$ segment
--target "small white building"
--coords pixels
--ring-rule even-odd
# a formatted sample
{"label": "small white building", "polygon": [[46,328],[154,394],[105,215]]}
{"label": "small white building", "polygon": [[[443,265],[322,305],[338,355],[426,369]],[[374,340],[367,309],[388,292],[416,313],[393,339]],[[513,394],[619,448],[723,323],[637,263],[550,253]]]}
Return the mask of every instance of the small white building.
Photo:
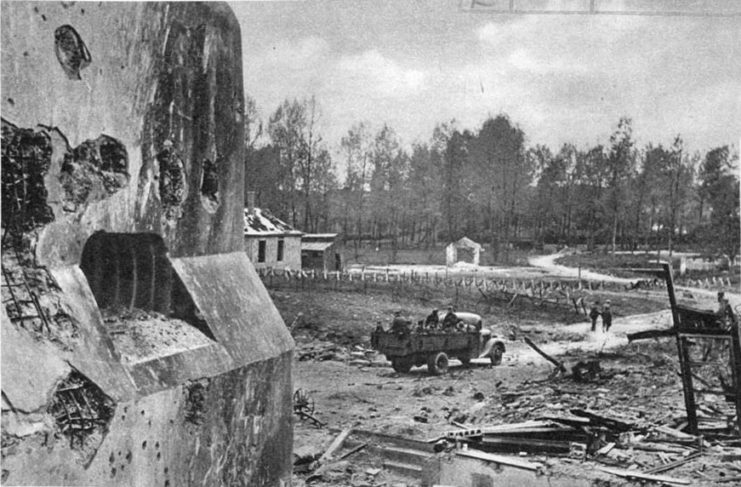
{"label": "small white building", "polygon": [[244,210],[244,236],[246,253],[256,269],[262,268],[289,269],[297,270],[301,268],[301,241],[302,233],[276,217],[266,210],[250,206]]}
{"label": "small white building", "polygon": [[482,246],[467,237],[463,237],[455,242],[449,244],[446,248],[446,266],[452,266],[459,262],[464,262],[478,266],[480,261],[480,254],[482,250]]}

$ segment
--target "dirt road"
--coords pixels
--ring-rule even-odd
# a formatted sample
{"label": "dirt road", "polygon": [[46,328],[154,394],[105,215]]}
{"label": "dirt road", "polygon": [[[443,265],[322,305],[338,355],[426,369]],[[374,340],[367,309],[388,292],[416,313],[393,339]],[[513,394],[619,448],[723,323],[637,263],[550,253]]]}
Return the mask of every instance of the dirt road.
{"label": "dirt road", "polygon": [[625,284],[629,284],[635,281],[630,279],[622,278],[586,270],[564,266],[555,263],[556,260],[564,255],[560,253],[540,256],[532,256],[528,258],[528,262],[531,266],[542,269],[547,272],[547,275],[557,277],[581,278],[588,280],[615,282]]}
{"label": "dirt road", "polygon": [[[624,284],[629,284],[636,281],[632,280],[586,270],[580,270],[576,268],[560,265],[554,262],[564,254],[559,253],[541,256],[533,256],[528,258],[528,263],[532,266],[543,270],[547,275],[574,278],[580,275],[582,279],[616,282]],[[692,305],[711,310],[717,308],[717,291],[684,286],[676,286],[677,296],[680,300],[688,296]],[[733,307],[741,307],[741,293],[737,292],[726,292],[725,295]]]}

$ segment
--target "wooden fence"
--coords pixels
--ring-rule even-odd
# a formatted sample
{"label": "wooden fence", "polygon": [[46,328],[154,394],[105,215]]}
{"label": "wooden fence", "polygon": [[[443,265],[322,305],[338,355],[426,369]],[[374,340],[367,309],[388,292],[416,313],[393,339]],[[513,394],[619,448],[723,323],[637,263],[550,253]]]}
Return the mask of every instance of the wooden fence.
{"label": "wooden fence", "polygon": [[[624,284],[610,281],[594,281],[571,279],[525,279],[511,278],[505,279],[471,276],[459,276],[442,273],[392,272],[325,272],[312,270],[300,271],[263,269],[258,272],[267,288],[279,290],[310,292],[317,290],[365,293],[388,293],[394,298],[415,298],[424,302],[439,299],[447,300],[460,309],[464,307],[482,312],[486,312],[491,305],[505,303],[512,307],[517,301],[525,301],[537,306],[552,306],[571,309],[580,314],[587,314],[586,296],[598,291],[625,291],[630,288]],[[646,280],[634,288],[643,289],[665,286],[662,280]]]}

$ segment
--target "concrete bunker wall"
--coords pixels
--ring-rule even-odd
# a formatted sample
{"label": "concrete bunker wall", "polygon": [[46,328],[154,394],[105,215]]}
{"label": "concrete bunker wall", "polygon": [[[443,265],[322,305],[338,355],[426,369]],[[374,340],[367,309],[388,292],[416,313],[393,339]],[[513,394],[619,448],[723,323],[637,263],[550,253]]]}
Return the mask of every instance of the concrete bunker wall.
{"label": "concrete bunker wall", "polygon": [[[2,365],[3,483],[89,485],[278,485],[291,479],[291,366],[293,341],[243,250],[243,100],[240,29],[229,8],[221,4],[171,3],[49,3],[13,2],[2,5],[3,253]],[[167,347],[151,336],[142,340],[138,321],[171,333]],[[71,420],[87,432],[72,439],[62,434]],[[76,416],[62,411],[78,407]]]}

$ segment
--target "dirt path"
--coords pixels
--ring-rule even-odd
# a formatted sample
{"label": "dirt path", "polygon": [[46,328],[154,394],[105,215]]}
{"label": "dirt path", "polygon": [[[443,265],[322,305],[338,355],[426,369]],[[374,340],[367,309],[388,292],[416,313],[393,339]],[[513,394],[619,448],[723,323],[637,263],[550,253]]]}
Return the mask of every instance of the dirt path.
{"label": "dirt path", "polygon": [[[597,280],[630,284],[636,280],[621,278],[587,270],[581,270],[571,267],[560,265],[555,263],[556,260],[564,255],[558,253],[543,256],[535,256],[528,258],[529,265],[546,271],[549,275],[565,277],[577,277],[580,275],[582,279]],[[692,297],[693,305],[713,310],[717,307],[716,303],[717,291],[684,286],[675,286],[678,293],[678,299],[682,298],[684,293],[689,293]],[[726,292],[725,294],[732,306],[737,307],[741,307],[741,293],[735,292]]]}
{"label": "dirt path", "polygon": [[558,253],[554,254],[539,256],[533,256],[528,258],[528,263],[532,266],[546,270],[548,274],[553,276],[574,278],[581,277],[582,279],[602,281],[616,282],[625,284],[629,284],[635,281],[630,279],[622,278],[586,270],[579,270],[579,269],[556,264],[555,260],[563,256],[563,254]]}
{"label": "dirt path", "polygon": [[[584,353],[606,351],[628,344],[627,334],[648,330],[668,328],[672,326],[671,315],[669,309],[657,312],[616,318],[610,331],[605,333],[601,329],[601,323],[598,321],[597,332],[590,332],[590,323],[566,325],[561,324],[552,329],[555,334],[583,333],[583,340],[561,340],[538,343],[537,335],[528,334],[543,351],[552,356],[560,356],[578,351]],[[522,341],[518,340],[507,343],[507,353],[504,359],[505,365],[517,367],[529,364],[548,364],[545,359]],[[474,359],[474,363],[484,365],[488,363],[488,359]]]}

